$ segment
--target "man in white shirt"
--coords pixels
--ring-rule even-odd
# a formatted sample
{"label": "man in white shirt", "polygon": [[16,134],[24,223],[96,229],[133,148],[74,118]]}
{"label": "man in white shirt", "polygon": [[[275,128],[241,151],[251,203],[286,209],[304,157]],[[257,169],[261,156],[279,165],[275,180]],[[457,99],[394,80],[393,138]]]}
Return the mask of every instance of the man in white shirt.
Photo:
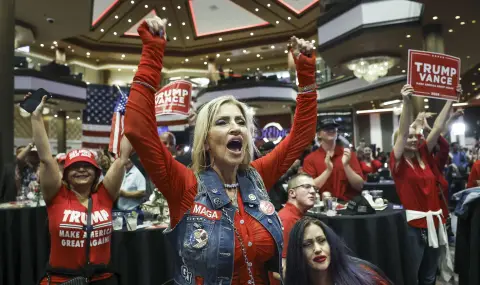
{"label": "man in white shirt", "polygon": [[117,208],[121,210],[133,210],[142,203],[142,198],[144,197],[146,188],[146,181],[144,177],[137,167],[136,168],[130,160],[126,166],[126,172],[122,183],[120,192],[120,196],[117,202]]}

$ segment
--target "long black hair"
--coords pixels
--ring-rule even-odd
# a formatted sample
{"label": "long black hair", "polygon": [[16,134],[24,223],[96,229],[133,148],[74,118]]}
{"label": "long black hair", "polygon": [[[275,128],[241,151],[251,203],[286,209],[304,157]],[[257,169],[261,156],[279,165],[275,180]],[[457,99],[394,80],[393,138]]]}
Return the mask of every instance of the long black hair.
{"label": "long black hair", "polygon": [[287,252],[285,285],[309,285],[314,283],[310,278],[309,267],[303,253],[303,241],[305,229],[312,224],[321,227],[330,246],[330,264],[328,270],[333,284],[340,285],[373,285],[377,284],[377,279],[383,279],[373,271],[367,269],[359,264],[360,263],[349,256],[350,251],[341,238],[336,235],[333,230],[317,219],[309,217],[304,217],[295,224],[290,232]]}

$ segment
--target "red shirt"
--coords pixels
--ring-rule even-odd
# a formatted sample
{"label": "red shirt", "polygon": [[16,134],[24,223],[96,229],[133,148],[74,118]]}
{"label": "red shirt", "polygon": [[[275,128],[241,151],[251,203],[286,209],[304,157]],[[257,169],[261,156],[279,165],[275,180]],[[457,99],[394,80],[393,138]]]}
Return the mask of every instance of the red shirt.
{"label": "red shirt", "polygon": [[[322,193],[326,191],[331,192],[333,196],[346,201],[351,199],[360,193],[352,187],[349,183],[342,163],[343,147],[337,145],[335,147],[334,154],[331,159],[333,164],[333,170],[330,176],[320,190]],[[319,147],[317,150],[306,157],[304,163],[303,168],[305,172],[313,177],[314,179],[321,175],[326,169],[325,159],[326,153],[323,147]],[[349,164],[353,171],[362,177],[362,171],[355,153],[351,151],[351,158]]]}
{"label": "red shirt", "polygon": [[[147,172],[156,186],[166,198],[170,211],[170,220],[172,229],[181,220],[185,212],[193,206],[193,202],[197,192],[197,181],[193,171],[175,160],[167,149],[158,138],[154,106],[154,98],[152,90],[140,84],[133,84],[130,92],[125,119],[125,132],[131,143],[138,154]],[[252,162],[251,166],[255,168],[262,178],[267,190],[271,189],[276,182],[302,153],[307,145],[314,139],[315,131],[316,111],[316,92],[301,94],[297,95],[297,110],[290,134],[269,154]],[[239,231],[245,245],[251,242],[253,246],[246,246],[248,259],[253,263],[252,271],[256,284],[268,284],[268,276],[264,263],[273,257],[276,249],[273,239],[268,231],[256,220],[243,210],[241,199],[239,194],[239,211],[235,216],[234,225]],[[232,284],[245,284],[250,280],[238,238],[235,236],[234,266]],[[146,62],[145,66],[141,64],[134,79],[158,87],[160,74],[152,74],[161,70],[161,66],[153,68],[146,65],[156,65],[154,61],[143,57],[141,62]],[[239,222],[243,219],[244,223]]]}
{"label": "red shirt", "polygon": [[365,161],[361,161],[360,164],[363,174],[364,179],[366,180],[367,176],[367,174],[374,173],[375,173],[382,167],[382,163],[379,161],[374,159],[370,162],[370,166],[369,167]]}
{"label": "red shirt", "polygon": [[477,160],[473,165],[470,173],[468,179],[467,188],[470,188],[479,186],[477,182],[477,180],[480,180],[480,160]]}
{"label": "red shirt", "polygon": [[[59,191],[53,199],[47,206],[51,247],[50,252],[50,264],[53,268],[80,269],[85,265],[86,261],[85,251],[86,231],[83,229],[86,224],[87,208],[82,205],[74,193],[62,185]],[[111,213],[113,205],[113,201],[102,182],[98,187],[98,191],[92,193],[92,212],[91,216],[93,229],[91,234],[90,261],[93,264],[108,264],[110,260],[110,254],[111,236],[113,230]],[[68,278],[52,276],[52,282],[66,282]],[[112,274],[104,274],[93,279],[98,280],[108,278]],[[41,284],[47,284],[46,277]]]}
{"label": "red shirt", "polygon": [[[425,169],[422,169],[416,157],[412,158],[413,169],[402,155],[397,166],[395,167],[396,162],[395,157],[393,149],[390,158],[390,167],[395,184],[397,193],[405,209],[424,212],[433,211],[438,211],[441,207],[437,183],[437,178],[432,170],[430,161],[434,161],[432,155],[428,152],[427,145],[423,144],[419,149],[420,156],[425,165]],[[408,222],[410,226],[420,228],[427,228],[427,224],[426,219],[419,219]],[[434,218],[435,225],[438,226],[438,220]]]}

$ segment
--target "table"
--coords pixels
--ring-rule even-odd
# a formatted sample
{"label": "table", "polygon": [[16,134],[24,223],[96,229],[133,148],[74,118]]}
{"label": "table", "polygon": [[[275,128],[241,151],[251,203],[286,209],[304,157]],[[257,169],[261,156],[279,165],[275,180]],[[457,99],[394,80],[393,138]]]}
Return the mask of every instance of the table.
{"label": "table", "polygon": [[342,237],[346,244],[352,251],[354,256],[368,261],[376,265],[383,270],[386,275],[390,278],[395,285],[407,285],[416,284],[416,275],[410,267],[409,256],[409,244],[407,232],[407,226],[405,214],[404,210],[394,210],[389,204],[389,208],[371,215],[360,215],[354,216],[346,215],[330,217],[322,214],[315,214],[309,213],[306,215],[318,218],[334,230],[338,235]]}
{"label": "table", "polygon": [[[49,239],[47,213],[45,207],[19,208],[17,209],[0,209],[0,284],[10,285],[35,285],[43,275],[48,261],[50,243]],[[114,231],[112,238],[111,257],[113,270],[121,274],[121,284],[140,284],[145,285],[152,284],[162,284],[171,279],[171,263],[173,251],[163,234],[163,229],[154,229],[152,230],[141,230],[129,232],[125,231]]]}
{"label": "table", "polygon": [[401,205],[401,203],[397,193],[395,184],[393,180],[386,180],[382,182],[365,182],[363,188],[363,190],[383,190],[383,198],[386,199],[391,203]]}

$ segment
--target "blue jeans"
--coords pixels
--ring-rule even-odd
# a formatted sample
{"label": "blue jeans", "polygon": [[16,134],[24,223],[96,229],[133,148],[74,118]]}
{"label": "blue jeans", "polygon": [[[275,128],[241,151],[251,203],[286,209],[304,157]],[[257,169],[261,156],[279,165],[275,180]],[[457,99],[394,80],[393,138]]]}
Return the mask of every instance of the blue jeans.
{"label": "blue jeans", "polygon": [[417,272],[418,280],[418,285],[435,285],[438,266],[438,260],[440,252],[438,248],[428,247],[428,240],[425,242],[422,237],[421,233],[422,229],[412,227],[408,226],[409,243],[412,247],[412,255],[410,259],[411,265],[414,271]]}

